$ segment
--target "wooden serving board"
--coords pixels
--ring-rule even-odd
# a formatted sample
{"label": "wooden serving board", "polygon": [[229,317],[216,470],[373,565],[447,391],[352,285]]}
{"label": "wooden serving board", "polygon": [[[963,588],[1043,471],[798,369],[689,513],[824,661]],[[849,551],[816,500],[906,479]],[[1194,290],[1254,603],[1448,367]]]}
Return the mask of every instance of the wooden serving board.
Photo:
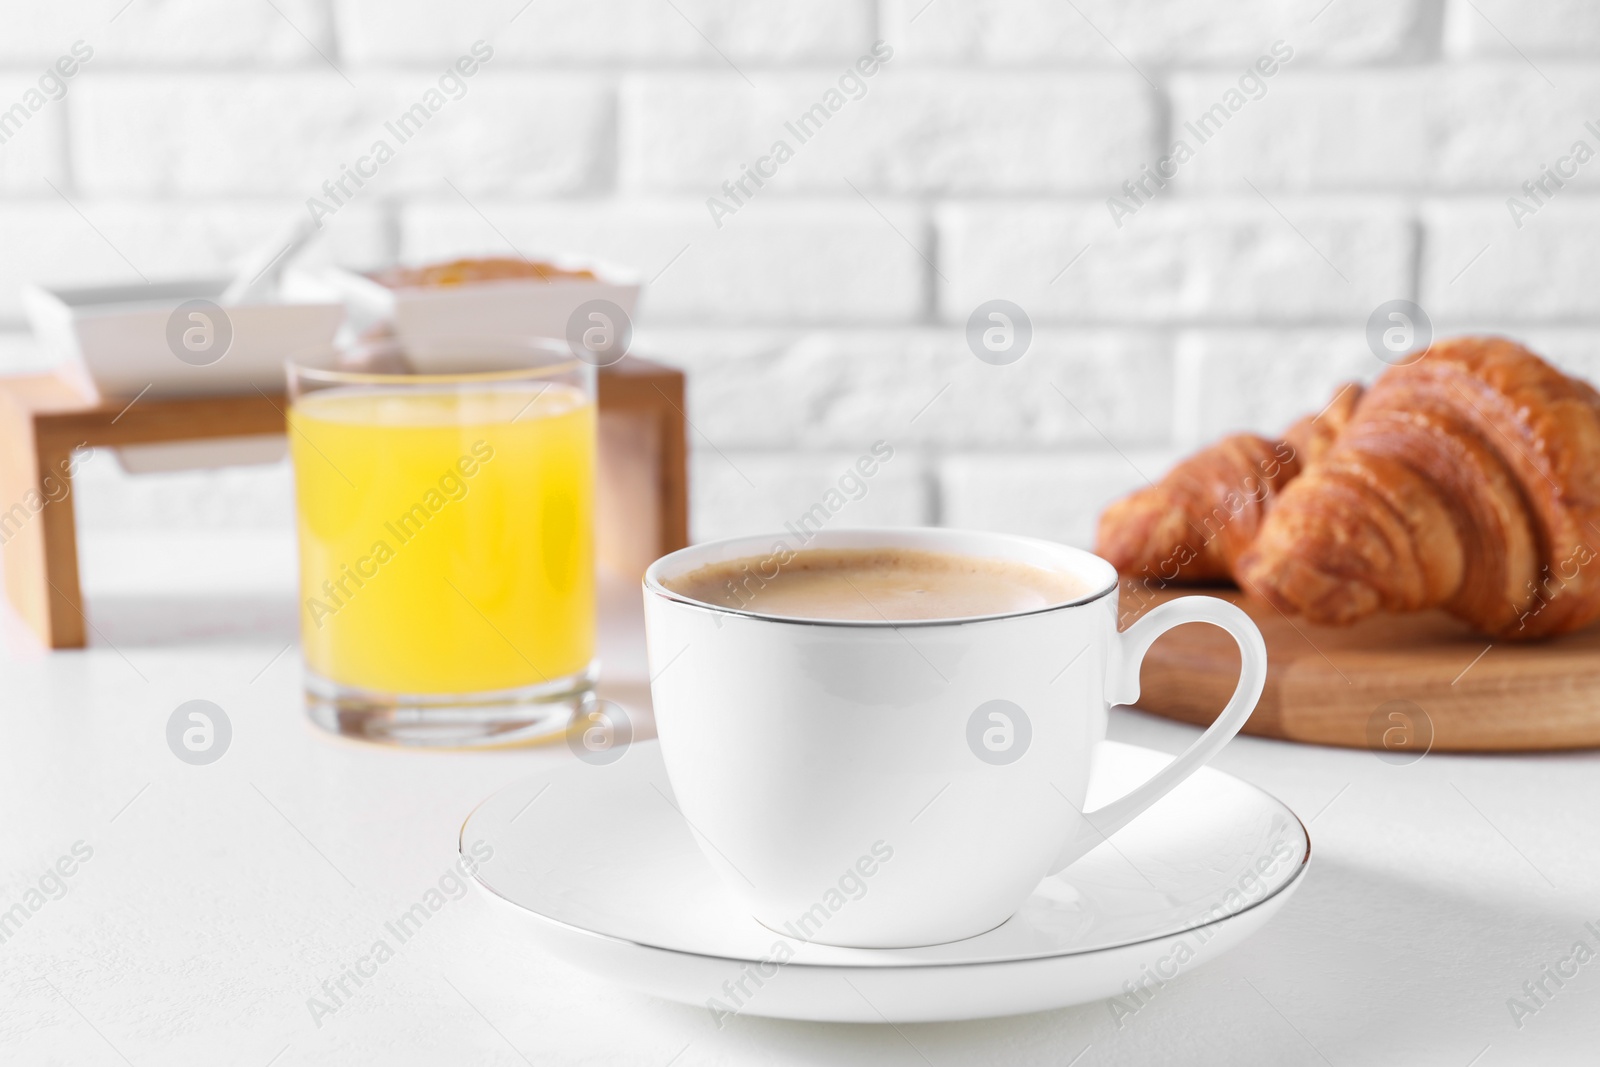
{"label": "wooden serving board", "polygon": [[[1122,592],[1123,626],[1156,604],[1184,595],[1201,594],[1229,599],[1249,613],[1264,634],[1270,660],[1265,692],[1243,732],[1288,740],[1371,749],[1398,763],[1427,751],[1515,751],[1600,747],[1600,627],[1540,642],[1491,641],[1441,612],[1380,616],[1348,628],[1321,627],[1286,617],[1269,604],[1231,588],[1188,588],[1165,591],[1143,605],[1126,585]],[[1203,726],[1214,719],[1235,687],[1240,656],[1231,638],[1217,627],[1191,623],[1167,633],[1152,646],[1142,666],[1140,709]]]}

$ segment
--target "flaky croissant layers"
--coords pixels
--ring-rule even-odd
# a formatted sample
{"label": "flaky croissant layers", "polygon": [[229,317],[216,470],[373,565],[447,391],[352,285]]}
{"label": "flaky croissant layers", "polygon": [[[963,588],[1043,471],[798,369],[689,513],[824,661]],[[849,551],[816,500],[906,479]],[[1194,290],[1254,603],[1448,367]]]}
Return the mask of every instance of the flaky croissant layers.
{"label": "flaky croissant layers", "polygon": [[[1274,483],[1250,522],[1240,523],[1226,550],[1205,545],[1211,557],[1228,556],[1226,573],[1282,610],[1318,623],[1345,625],[1376,613],[1443,608],[1485,634],[1524,639],[1573,631],[1600,617],[1600,392],[1560,372],[1515,342],[1499,338],[1462,338],[1435,344],[1416,362],[1389,370],[1359,399],[1331,442],[1317,452],[1303,451],[1289,477]],[[1183,463],[1161,483],[1111,507],[1101,519],[1100,550],[1129,575],[1149,566],[1149,548],[1130,554],[1125,547],[1154,525],[1133,501],[1156,493],[1185,468]],[[1219,577],[1197,571],[1181,578]]]}
{"label": "flaky croissant layers", "polygon": [[1096,551],[1126,575],[1139,576],[1159,584],[1176,581],[1215,581],[1232,577],[1237,562],[1255,540],[1270,505],[1300,472],[1327,452],[1348,421],[1363,390],[1353,382],[1341,388],[1321,413],[1298,420],[1279,440],[1248,433],[1232,434],[1179,463],[1159,482],[1111,504],[1101,516]]}

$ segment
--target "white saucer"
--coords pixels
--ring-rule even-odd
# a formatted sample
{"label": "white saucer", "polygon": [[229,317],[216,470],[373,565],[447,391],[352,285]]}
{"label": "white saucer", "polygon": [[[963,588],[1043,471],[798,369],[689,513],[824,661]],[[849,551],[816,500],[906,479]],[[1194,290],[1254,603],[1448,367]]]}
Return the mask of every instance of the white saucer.
{"label": "white saucer", "polygon": [[[1086,857],[1042,883],[1013,918],[987,934],[939,946],[887,950],[842,948],[805,943],[774,933],[740,912],[724,892],[675,807],[657,742],[633,744],[609,765],[572,764],[504,788],[471,813],[461,831],[462,854],[493,852],[477,869],[477,880],[503,908],[509,928],[530,947],[656,996],[730,1013],[812,1020],[868,1022],[950,1020],[1035,1012],[1119,995],[1134,1010],[1144,996],[1241,942],[1271,918],[1299,885],[1311,855],[1308,834],[1292,811],[1272,796],[1222,771],[1203,769]],[[1107,741],[1097,753],[1090,805],[1113,798],[1154,774],[1170,757],[1134,746]]]}

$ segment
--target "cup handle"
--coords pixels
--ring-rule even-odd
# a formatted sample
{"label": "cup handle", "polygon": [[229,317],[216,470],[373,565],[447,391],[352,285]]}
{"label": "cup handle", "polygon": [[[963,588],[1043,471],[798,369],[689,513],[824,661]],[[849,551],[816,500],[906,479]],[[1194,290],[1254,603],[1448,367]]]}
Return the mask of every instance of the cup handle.
{"label": "cup handle", "polygon": [[1140,696],[1140,669],[1144,656],[1155,640],[1169,629],[1188,622],[1204,622],[1221,627],[1233,637],[1241,652],[1240,676],[1233,695],[1215,721],[1189,748],[1140,786],[1116,800],[1083,815],[1090,833],[1069,845],[1050,874],[1059,872],[1157,801],[1206,763],[1239,732],[1258,702],[1266,681],[1267,653],[1261,634],[1248,615],[1232,603],[1214,597],[1188,596],[1159,605],[1113,638],[1105,692],[1109,704],[1133,704]]}

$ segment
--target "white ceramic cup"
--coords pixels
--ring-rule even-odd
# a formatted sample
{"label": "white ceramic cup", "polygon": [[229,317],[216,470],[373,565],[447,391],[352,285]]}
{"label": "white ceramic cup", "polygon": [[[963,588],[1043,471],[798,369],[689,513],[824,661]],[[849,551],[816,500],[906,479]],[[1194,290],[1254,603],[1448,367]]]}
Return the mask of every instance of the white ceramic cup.
{"label": "white ceramic cup", "polygon": [[[1079,577],[1087,594],[1069,604],[1005,615],[913,622],[797,620],[708,605],[673,592],[663,583],[711,563],[757,557],[756,571],[770,578],[798,545],[793,535],[741,538],[692,546],[655,561],[643,580],[655,719],[676,802],[708,861],[755,920],[787,937],[841,946],[890,948],[936,944],[973,936],[1005,923],[1044,877],[1063,869],[1162,797],[1216,754],[1246,721],[1264,686],[1267,652],[1248,615],[1219,598],[1185,597],[1157,607],[1118,633],[1118,577],[1110,564],[1088,552],[1036,539],[979,532],[929,528],[822,531],[805,548],[898,547],[1021,562]],[[1185,622],[1208,622],[1229,631],[1240,647],[1243,668],[1235,692],[1212,726],[1168,766],[1130,794],[1085,814],[1093,750],[1105,738],[1108,706],[1136,701],[1143,654],[1161,633]]]}

